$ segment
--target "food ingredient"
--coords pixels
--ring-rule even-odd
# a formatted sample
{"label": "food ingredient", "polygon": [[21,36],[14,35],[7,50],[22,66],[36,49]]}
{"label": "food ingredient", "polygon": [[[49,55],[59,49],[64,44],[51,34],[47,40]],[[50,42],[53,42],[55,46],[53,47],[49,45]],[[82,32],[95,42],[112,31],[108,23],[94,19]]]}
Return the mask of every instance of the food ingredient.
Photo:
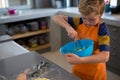
{"label": "food ingredient", "polygon": [[85,47],[80,48],[82,47],[78,47],[74,49],[74,53],[75,52],[81,51],[85,49]]}
{"label": "food ingredient", "polygon": [[37,79],[33,79],[36,80],[51,80],[47,78],[35,78]]}

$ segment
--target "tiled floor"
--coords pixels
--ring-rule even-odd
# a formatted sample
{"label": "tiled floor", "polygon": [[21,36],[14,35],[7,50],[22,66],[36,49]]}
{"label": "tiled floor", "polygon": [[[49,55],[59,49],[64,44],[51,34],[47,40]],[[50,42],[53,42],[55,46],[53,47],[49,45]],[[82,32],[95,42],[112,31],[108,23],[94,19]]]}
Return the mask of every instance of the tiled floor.
{"label": "tiled floor", "polygon": [[[59,51],[55,51],[53,52],[47,52],[42,54],[43,56],[57,64],[69,72],[71,72],[71,65],[70,65],[65,61],[64,56],[59,53]],[[107,71],[107,80],[120,80],[120,76],[117,75],[109,71]]]}

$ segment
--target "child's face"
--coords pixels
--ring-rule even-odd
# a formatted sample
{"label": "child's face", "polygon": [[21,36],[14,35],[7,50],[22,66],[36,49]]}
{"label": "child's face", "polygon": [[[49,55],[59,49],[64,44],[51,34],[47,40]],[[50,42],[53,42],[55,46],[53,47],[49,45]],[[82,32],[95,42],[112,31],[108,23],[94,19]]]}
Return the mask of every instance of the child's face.
{"label": "child's face", "polygon": [[86,26],[95,26],[97,23],[98,25],[98,23],[100,19],[100,15],[95,15],[95,13],[90,13],[90,15],[86,16],[82,14],[81,15],[83,21]]}

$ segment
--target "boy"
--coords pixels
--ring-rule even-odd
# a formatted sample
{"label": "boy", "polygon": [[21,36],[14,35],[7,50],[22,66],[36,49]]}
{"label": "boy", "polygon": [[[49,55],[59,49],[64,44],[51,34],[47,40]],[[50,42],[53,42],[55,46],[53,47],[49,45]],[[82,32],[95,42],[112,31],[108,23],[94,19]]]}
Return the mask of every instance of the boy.
{"label": "boy", "polygon": [[94,51],[92,55],[93,56],[85,57],[78,57],[77,55],[69,53],[70,54],[65,54],[65,57],[68,63],[72,64],[73,66],[72,70],[73,74],[80,78],[80,79],[85,80],[106,80],[106,64],[105,64],[109,59],[109,54],[110,41],[108,28],[106,24],[104,23],[100,23],[100,20],[102,15],[104,11],[104,8],[105,4],[104,0],[80,0],[79,9],[79,10],[81,14],[81,18],[79,17],[71,17],[67,16],[57,15],[53,18],[54,22],[55,22],[66,29],[67,32],[69,37],[72,38],[74,38],[75,41],[79,39],[90,38],[88,39],[94,40]]}

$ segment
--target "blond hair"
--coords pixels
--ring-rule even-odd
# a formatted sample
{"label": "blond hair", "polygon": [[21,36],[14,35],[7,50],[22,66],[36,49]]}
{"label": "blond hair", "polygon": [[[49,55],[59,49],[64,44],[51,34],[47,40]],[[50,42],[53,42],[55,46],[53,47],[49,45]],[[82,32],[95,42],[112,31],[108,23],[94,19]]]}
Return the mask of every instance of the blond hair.
{"label": "blond hair", "polygon": [[100,14],[99,15],[101,16],[103,14],[105,5],[105,1],[103,0],[80,0],[79,5],[79,9],[80,13],[85,14],[83,15],[88,15],[93,12],[95,12],[96,15]]}

